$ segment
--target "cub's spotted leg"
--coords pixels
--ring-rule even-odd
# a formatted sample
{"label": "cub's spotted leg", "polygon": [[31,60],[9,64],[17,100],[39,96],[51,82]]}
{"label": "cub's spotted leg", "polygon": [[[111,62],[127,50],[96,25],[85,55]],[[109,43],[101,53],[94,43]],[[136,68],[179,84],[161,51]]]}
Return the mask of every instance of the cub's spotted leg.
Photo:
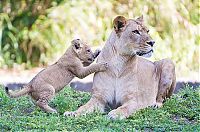
{"label": "cub's spotted leg", "polygon": [[42,88],[43,86],[43,91],[41,91],[39,98],[36,103],[37,107],[38,106],[45,111],[51,113],[57,113],[57,111],[49,106],[48,104],[50,100],[54,97],[55,93],[55,88],[54,90],[53,86],[49,85],[43,85]]}
{"label": "cub's spotted leg", "polygon": [[158,71],[161,72],[157,74],[160,74],[160,79],[159,83],[157,96],[156,101],[156,103],[154,107],[161,107],[163,105],[163,101],[167,98],[169,98],[172,94],[176,86],[176,79],[175,70],[175,66],[171,60],[169,59],[165,59],[155,62],[155,64],[158,69]]}
{"label": "cub's spotted leg", "polygon": [[95,98],[94,94],[91,99],[84,105],[78,108],[78,110],[71,112],[66,111],[64,114],[64,116],[78,116],[83,115],[94,112],[96,110],[97,110],[103,113],[104,111],[105,106],[105,102],[101,99],[101,97],[96,96]]}

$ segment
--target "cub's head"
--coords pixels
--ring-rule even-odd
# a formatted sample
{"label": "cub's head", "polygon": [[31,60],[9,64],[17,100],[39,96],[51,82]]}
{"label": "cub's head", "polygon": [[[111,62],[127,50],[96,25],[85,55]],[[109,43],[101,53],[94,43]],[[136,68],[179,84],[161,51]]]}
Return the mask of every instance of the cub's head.
{"label": "cub's head", "polygon": [[124,55],[135,55],[135,54],[140,56],[149,57],[152,55],[153,51],[153,46],[155,42],[148,33],[149,33],[149,31],[143,22],[143,16],[140,17],[135,20],[133,19],[128,19],[128,21],[125,17],[121,16],[117,16],[114,20],[113,22],[114,28],[114,32],[116,33],[117,37],[117,46],[120,53]]}
{"label": "cub's head", "polygon": [[96,50],[96,51],[94,54],[92,51],[89,45],[88,45],[84,42],[79,39],[75,39],[71,41],[72,45],[72,48],[78,57],[82,62],[84,65],[85,66],[86,66],[92,63],[99,54],[100,52],[100,50]]}

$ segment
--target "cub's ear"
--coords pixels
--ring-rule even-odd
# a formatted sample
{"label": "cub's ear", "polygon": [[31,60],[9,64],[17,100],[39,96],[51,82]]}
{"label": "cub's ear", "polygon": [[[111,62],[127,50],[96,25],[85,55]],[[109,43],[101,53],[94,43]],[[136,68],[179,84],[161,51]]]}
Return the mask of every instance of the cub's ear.
{"label": "cub's ear", "polygon": [[143,15],[139,17],[135,20],[138,21],[136,22],[143,23]]}
{"label": "cub's ear", "polygon": [[123,31],[123,29],[125,26],[127,22],[126,18],[122,16],[117,16],[113,21],[114,28],[116,33],[118,33],[122,31]]}
{"label": "cub's ear", "polygon": [[73,48],[77,50],[82,48],[82,46],[83,46],[81,41],[79,40],[81,39],[75,39],[71,41],[71,43],[73,47]]}
{"label": "cub's ear", "polygon": [[72,46],[74,51],[77,53],[79,53],[82,49],[83,45],[80,39],[75,39],[71,41]]}

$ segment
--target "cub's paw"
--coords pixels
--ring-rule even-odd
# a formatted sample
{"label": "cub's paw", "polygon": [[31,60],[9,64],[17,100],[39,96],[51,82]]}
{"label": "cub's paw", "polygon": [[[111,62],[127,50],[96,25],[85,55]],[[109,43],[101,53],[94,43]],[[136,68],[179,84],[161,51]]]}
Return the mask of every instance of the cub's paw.
{"label": "cub's paw", "polygon": [[[48,109],[44,109],[45,112],[53,114],[57,114],[58,113],[56,109],[50,108]],[[33,101],[33,103],[34,103],[34,102]]]}
{"label": "cub's paw", "polygon": [[118,120],[116,119],[121,120],[126,118],[126,117],[123,113],[117,110],[113,110],[108,113],[108,118],[112,120]]}
{"label": "cub's paw", "polygon": [[107,70],[108,66],[109,66],[108,63],[100,63],[100,70],[103,71]]}
{"label": "cub's paw", "polygon": [[69,112],[71,111],[67,111],[62,115],[66,116],[75,117],[77,116],[76,112],[73,111]]}
{"label": "cub's paw", "polygon": [[58,113],[56,109],[52,109],[51,113],[56,114]]}
{"label": "cub's paw", "polygon": [[159,102],[157,102],[151,107],[155,108],[159,108],[162,107],[163,103]]}

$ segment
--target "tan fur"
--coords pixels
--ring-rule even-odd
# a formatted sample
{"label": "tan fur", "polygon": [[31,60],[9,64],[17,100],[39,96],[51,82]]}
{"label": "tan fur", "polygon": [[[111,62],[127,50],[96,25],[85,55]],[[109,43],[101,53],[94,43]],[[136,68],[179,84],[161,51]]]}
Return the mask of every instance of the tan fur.
{"label": "tan fur", "polygon": [[[96,72],[105,71],[107,67],[107,64],[102,62],[98,64],[91,64],[94,60],[98,53],[93,53],[90,48],[90,47],[80,40],[78,39],[72,41],[72,45],[68,48],[64,55],[54,64],[43,70],[34,77],[23,89],[18,92],[12,92],[7,90],[8,95],[11,97],[18,97],[23,95],[28,94],[32,97],[33,100],[35,100],[37,105],[41,108],[47,112],[56,112],[56,110],[52,109],[49,105],[48,107],[48,102],[54,97],[55,93],[56,93],[63,89],[63,87],[67,85],[74,77],[83,78],[92,73]],[[82,63],[85,63],[90,66],[84,67]]]}
{"label": "tan fur", "polygon": [[161,106],[165,98],[170,96],[174,90],[176,81],[174,64],[171,60],[167,59],[155,62],[154,63],[145,59],[139,56],[150,57],[152,53],[153,41],[148,33],[148,29],[144,26],[143,21],[143,16],[135,20],[131,19],[127,20],[122,16],[115,18],[114,22],[115,30],[111,34],[107,41],[98,58],[98,62],[109,62],[109,68],[104,72],[95,73],[93,81],[93,90],[91,99],[84,105],[77,110],[73,112],[65,112],[64,115],[70,115],[77,116],[92,112],[95,110],[99,110],[100,112],[104,112],[104,110],[107,105],[114,109],[108,113],[109,118],[114,119],[118,118],[121,119],[126,118],[138,110],[152,105]]}

